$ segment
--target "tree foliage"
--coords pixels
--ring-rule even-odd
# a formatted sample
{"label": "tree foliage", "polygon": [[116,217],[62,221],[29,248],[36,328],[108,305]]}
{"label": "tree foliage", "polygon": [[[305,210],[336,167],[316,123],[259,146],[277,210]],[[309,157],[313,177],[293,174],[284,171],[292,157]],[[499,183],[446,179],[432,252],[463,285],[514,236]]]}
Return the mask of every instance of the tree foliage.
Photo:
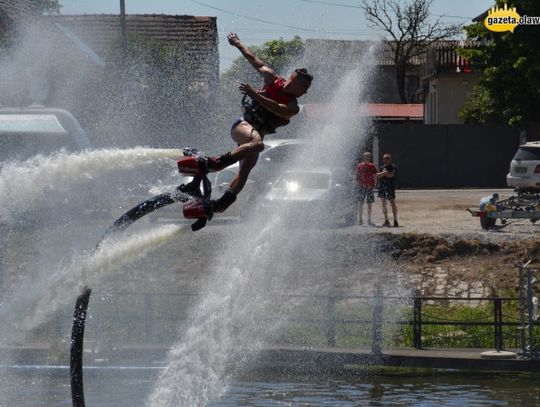
{"label": "tree foliage", "polygon": [[[269,66],[277,72],[285,75],[284,70],[290,68],[291,63],[301,57],[304,51],[304,44],[300,37],[296,36],[288,42],[282,39],[267,41],[262,47],[250,47],[255,54]],[[257,86],[261,79],[260,76],[247,61],[243,56],[239,56],[233,63],[231,67],[223,74],[221,79],[224,84],[228,86],[232,82],[247,82]]]}
{"label": "tree foliage", "polygon": [[[460,115],[463,121],[480,123],[495,122],[517,125],[533,121],[540,121],[540,34],[538,26],[518,26],[513,33],[509,32],[493,32],[487,29],[481,21],[465,27],[468,38],[484,45],[469,49],[461,49],[460,53],[471,60],[473,64],[482,67],[482,79],[476,87],[462,110]],[[512,4],[520,15],[535,16],[540,16],[540,3],[536,0],[515,0]],[[502,7],[507,1],[497,0],[496,4]]]}
{"label": "tree foliage", "polygon": [[60,13],[61,5],[60,6],[59,0],[31,0],[31,2],[35,4],[42,13],[51,13],[49,14]]}
{"label": "tree foliage", "polygon": [[406,73],[413,60],[424,54],[428,47],[433,43],[450,39],[462,31],[462,27],[458,25],[441,23],[439,18],[432,20],[430,11],[433,0],[412,0],[404,3],[399,0],[362,0],[361,6],[371,27],[383,30],[388,36],[386,42],[393,52],[396,71],[396,82],[401,102],[407,104],[406,83]]}

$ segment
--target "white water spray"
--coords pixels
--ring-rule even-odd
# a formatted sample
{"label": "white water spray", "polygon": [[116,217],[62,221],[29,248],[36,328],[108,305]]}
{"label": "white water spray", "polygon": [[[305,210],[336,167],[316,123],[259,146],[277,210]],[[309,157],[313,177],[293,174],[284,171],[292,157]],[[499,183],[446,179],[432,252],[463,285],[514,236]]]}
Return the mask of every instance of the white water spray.
{"label": "white water spray", "polygon": [[159,161],[181,157],[181,151],[177,149],[160,149],[137,147],[130,149],[115,149],[93,150],[77,153],[60,152],[50,156],[38,156],[21,163],[15,162],[5,165],[0,172],[0,219],[9,220],[10,212],[20,212],[35,207],[42,194],[69,190],[70,186],[83,180],[90,180],[97,179],[115,170],[128,169],[154,164]]}
{"label": "white water spray", "polygon": [[[27,330],[32,329],[47,321],[50,316],[67,302],[71,302],[79,292],[82,287],[93,284],[100,278],[124,265],[142,258],[150,252],[171,241],[181,234],[189,230],[189,226],[166,225],[146,232],[130,236],[124,240],[116,240],[109,238],[102,242],[98,250],[92,254],[73,259],[70,265],[59,268],[50,275],[44,269],[38,279],[23,285],[12,297],[12,301],[5,302],[0,308],[0,324],[5,327],[13,326]],[[10,339],[3,336],[3,340]]]}
{"label": "white water spray", "polygon": [[[241,366],[249,357],[242,352],[247,349],[251,352],[256,351],[261,340],[280,326],[279,320],[269,324],[264,322],[271,308],[285,306],[277,293],[287,290],[287,281],[295,272],[292,260],[309,245],[309,237],[307,233],[292,234],[280,228],[279,215],[276,210],[270,219],[260,219],[233,237],[223,249],[223,256],[217,261],[215,274],[206,290],[207,294],[193,312],[192,323],[170,352],[167,368],[161,376],[148,402],[150,407],[173,406],[203,406],[221,396],[234,372],[229,369],[230,365]],[[352,107],[356,108],[364,90],[365,82],[371,78],[374,50],[372,49],[361,59],[364,63],[345,75],[333,101],[335,112],[326,121],[315,123],[317,137],[307,137],[314,142],[315,156],[321,157],[320,151],[325,151],[324,161],[346,165],[353,158],[350,153],[359,141],[358,130],[365,130],[366,122],[352,129],[345,118]],[[308,293],[315,293],[333,277],[334,270],[327,270],[326,275],[314,269],[313,280],[307,280],[297,288]],[[318,260],[327,261],[315,243],[308,255]],[[305,167],[309,167],[308,163],[300,158]],[[321,150],[321,145],[328,146]]]}
{"label": "white water spray", "polygon": [[229,363],[234,360],[237,365],[250,354],[240,353],[246,351],[253,352],[258,346],[251,336],[244,330],[260,312],[266,302],[262,300],[263,295],[257,298],[261,301],[254,301],[252,285],[256,279],[255,273],[264,269],[251,269],[253,258],[264,258],[265,247],[277,219],[275,217],[267,222],[255,240],[244,234],[243,239],[236,239],[223,250],[232,252],[232,244],[238,249],[250,248],[252,256],[244,261],[240,258],[236,265],[227,264],[230,258],[223,259],[221,264],[218,264],[207,294],[192,313],[192,319],[188,329],[170,351],[166,370],[161,375],[156,388],[148,401],[148,405],[153,407],[170,406],[203,406],[222,395],[226,388],[226,384],[231,375]]}

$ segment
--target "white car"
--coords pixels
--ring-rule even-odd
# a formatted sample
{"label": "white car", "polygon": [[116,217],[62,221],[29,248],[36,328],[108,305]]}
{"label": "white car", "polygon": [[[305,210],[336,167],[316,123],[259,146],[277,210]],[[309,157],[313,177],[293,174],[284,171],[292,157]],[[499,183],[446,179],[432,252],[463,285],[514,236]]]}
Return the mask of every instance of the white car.
{"label": "white car", "polygon": [[24,108],[0,108],[0,164],[11,161],[24,161],[38,154],[46,155],[63,149],[73,152],[90,148],[90,142],[87,135],[75,117],[68,111],[61,109],[36,106]]}
{"label": "white car", "polygon": [[513,158],[510,164],[510,170],[507,176],[507,186],[515,188],[520,192],[536,192],[540,191],[540,141],[526,143],[520,146]]}
{"label": "white car", "polygon": [[316,226],[341,223],[347,226],[354,224],[356,213],[356,208],[351,189],[351,184],[348,173],[344,168],[333,169],[329,168],[289,170],[282,174],[273,184],[270,190],[264,197],[263,208],[267,211],[279,211],[281,217],[285,219],[290,224],[299,223]]}

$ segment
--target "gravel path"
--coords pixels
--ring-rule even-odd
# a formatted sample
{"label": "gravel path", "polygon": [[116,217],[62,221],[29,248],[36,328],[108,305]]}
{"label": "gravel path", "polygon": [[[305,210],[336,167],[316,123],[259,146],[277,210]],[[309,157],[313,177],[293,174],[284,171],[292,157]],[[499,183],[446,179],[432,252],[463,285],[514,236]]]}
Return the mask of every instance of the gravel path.
{"label": "gravel path", "polygon": [[[510,197],[514,192],[509,189],[492,190],[478,189],[465,189],[461,190],[398,190],[396,200],[398,207],[398,215],[401,228],[377,228],[392,233],[427,233],[441,236],[454,235],[467,239],[478,239],[482,241],[497,243],[520,240],[540,239],[540,222],[534,224],[527,220],[510,220],[506,226],[502,227],[499,219],[493,230],[486,231],[481,228],[479,218],[471,216],[466,208],[478,208],[479,202],[481,198],[496,192],[502,197]],[[382,224],[383,218],[379,201],[374,203],[374,217],[378,225]],[[356,228],[363,229],[367,228],[356,226]]]}

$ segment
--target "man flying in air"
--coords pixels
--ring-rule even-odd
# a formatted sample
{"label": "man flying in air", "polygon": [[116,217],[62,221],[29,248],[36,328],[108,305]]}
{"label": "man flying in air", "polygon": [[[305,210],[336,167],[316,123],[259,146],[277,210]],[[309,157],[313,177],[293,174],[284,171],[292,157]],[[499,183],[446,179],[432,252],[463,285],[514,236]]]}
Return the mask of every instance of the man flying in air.
{"label": "man flying in air", "polygon": [[[305,94],[309,88],[313,79],[306,69],[296,69],[288,79],[279,76],[247,47],[240,40],[236,33],[230,33],[227,37],[229,43],[237,48],[247,60],[261,75],[263,79],[263,86],[258,91],[248,84],[241,83],[239,89],[243,94],[251,99],[251,103],[243,103],[243,117],[238,118],[233,124],[231,130],[231,137],[237,143],[238,147],[231,151],[218,157],[206,157],[192,156],[184,157],[177,162],[180,173],[193,174],[196,178],[212,171],[219,171],[239,161],[239,171],[237,175],[231,182],[230,187],[219,199],[207,201],[201,199],[188,202],[184,206],[184,217],[193,219],[209,217],[216,212],[223,212],[235,201],[238,194],[244,186],[252,169],[256,165],[260,151],[264,150],[263,138],[267,134],[275,133],[276,128],[287,125],[290,118],[300,112],[297,98]],[[199,182],[193,182],[184,186],[184,192],[191,193],[190,189],[199,189]]]}

